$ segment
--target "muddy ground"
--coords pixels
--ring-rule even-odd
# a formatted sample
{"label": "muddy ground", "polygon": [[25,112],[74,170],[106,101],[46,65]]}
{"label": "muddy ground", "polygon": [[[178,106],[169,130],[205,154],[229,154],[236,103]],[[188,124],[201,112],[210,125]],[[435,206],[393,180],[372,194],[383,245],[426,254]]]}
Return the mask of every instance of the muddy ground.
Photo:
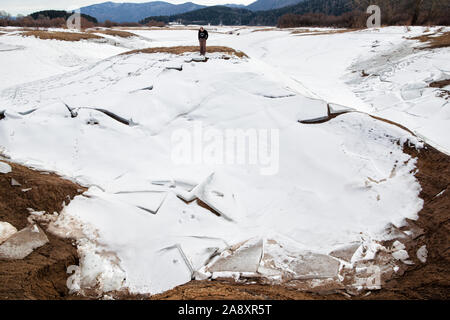
{"label": "muddy ground", "polygon": [[[284,300],[351,299],[449,299],[450,287],[450,221],[450,157],[427,145],[426,148],[419,151],[406,147],[405,152],[418,159],[416,176],[422,187],[421,197],[424,201],[424,208],[419,214],[419,219],[410,223],[422,229],[423,233],[408,244],[408,251],[415,264],[409,267],[404,274],[385,283],[382,290],[369,292],[367,296],[350,296],[346,293],[338,291],[325,292],[303,292],[289,286],[232,283],[225,281],[195,281],[150,298],[163,300],[196,299]],[[59,239],[49,234],[50,243],[36,251],[22,261],[0,261],[0,299],[86,299],[82,297],[69,295],[66,285],[66,267],[79,263],[76,250],[71,241]],[[60,211],[63,203],[83,191],[80,187],[53,174],[44,174],[12,163],[13,170],[10,174],[0,175],[0,221],[7,221],[19,229],[27,226],[28,208],[49,212]],[[420,263],[416,257],[417,249],[425,244],[429,252],[426,264]],[[118,295],[121,299],[144,299],[149,297],[140,296]],[[12,187],[10,181],[12,177],[21,183],[22,187]],[[33,188],[27,192],[22,192],[26,188]]]}
{"label": "muddy ground", "polygon": [[[23,260],[15,261],[8,261],[0,260],[0,300],[13,299],[60,299],[68,297],[69,293],[66,284],[67,277],[66,272],[68,266],[78,264],[77,251],[70,240],[61,239],[47,233],[50,242],[37,250]],[[80,187],[70,181],[62,179],[54,174],[45,174],[13,163],[9,163],[12,167],[12,172],[8,174],[0,174],[0,221],[9,222],[19,230],[27,226],[29,213],[28,208],[34,209],[35,211],[58,212],[62,210],[64,202],[68,203],[76,195],[80,193]],[[22,186],[11,186],[11,178],[19,182]],[[21,190],[33,188],[25,192]]]}

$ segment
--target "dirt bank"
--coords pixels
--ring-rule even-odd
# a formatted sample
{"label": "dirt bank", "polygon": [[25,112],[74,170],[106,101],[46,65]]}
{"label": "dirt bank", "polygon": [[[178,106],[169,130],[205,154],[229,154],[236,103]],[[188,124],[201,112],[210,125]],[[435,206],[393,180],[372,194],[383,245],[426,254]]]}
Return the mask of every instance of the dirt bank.
{"label": "dirt bank", "polygon": [[[68,266],[78,263],[77,251],[70,240],[62,240],[46,232],[50,242],[37,250],[23,260],[9,261],[0,261],[0,300],[11,299],[63,299],[68,297],[68,290],[66,284],[66,270]],[[54,174],[47,174],[32,170],[16,164],[10,163],[13,172],[6,174],[0,174],[0,221],[5,221],[10,223],[20,230],[28,225],[27,219],[29,215],[28,207],[36,211],[59,212],[62,208],[64,202],[68,203],[73,197],[82,191],[79,186]],[[15,179],[22,186],[11,186],[11,179]]]}

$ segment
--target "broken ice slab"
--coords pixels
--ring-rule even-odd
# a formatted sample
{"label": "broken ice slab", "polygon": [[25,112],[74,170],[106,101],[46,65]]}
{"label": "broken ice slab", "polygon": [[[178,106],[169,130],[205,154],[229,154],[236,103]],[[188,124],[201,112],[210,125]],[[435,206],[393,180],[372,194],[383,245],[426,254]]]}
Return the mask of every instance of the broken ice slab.
{"label": "broken ice slab", "polygon": [[163,186],[167,188],[180,188],[188,192],[190,192],[198,185],[197,183],[181,180],[155,180],[151,182],[154,185],[159,186]]}
{"label": "broken ice slab", "polygon": [[153,254],[148,261],[156,261],[156,263],[151,263],[145,271],[145,277],[149,277],[152,279],[150,283],[150,290],[154,295],[171,289],[177,286],[188,282],[192,280],[192,271],[185,262],[185,258],[177,246],[174,246],[169,248],[163,249]]}
{"label": "broken ice slab", "polygon": [[256,273],[258,269],[261,259],[263,252],[263,242],[261,239],[256,241],[254,240],[250,240],[246,242],[236,249],[234,250],[232,248],[225,251],[213,262],[210,265],[207,269],[208,272],[247,272]]}
{"label": "broken ice slab", "polygon": [[[235,221],[242,216],[242,209],[234,194],[231,191],[232,189],[224,178],[212,173],[212,174],[190,191],[185,190],[182,188],[182,184],[176,185],[176,189],[174,189],[175,194],[181,199],[186,202],[191,202],[197,199],[208,206],[210,210],[230,221]],[[186,187],[191,187],[191,185],[183,185]]]}
{"label": "broken ice slab", "polygon": [[0,173],[5,174],[7,174],[11,172],[12,171],[12,167],[8,164],[3,162],[0,162]]}
{"label": "broken ice slab", "polygon": [[316,279],[327,278],[332,278],[337,276],[339,270],[340,264],[337,260],[327,255],[313,253],[309,252],[297,257],[290,264],[290,269],[295,273],[295,278],[309,279],[318,278]]}
{"label": "broken ice slab", "polygon": [[48,243],[49,240],[42,229],[37,225],[32,225],[21,230],[13,235],[6,241],[0,246],[0,259],[13,260],[24,259],[36,249],[41,247]]}
{"label": "broken ice slab", "polygon": [[406,261],[409,257],[408,252],[405,250],[400,250],[393,252],[392,255],[396,260]]}
{"label": "broken ice slab", "polygon": [[236,195],[232,193],[233,189],[226,177],[213,173],[203,182],[193,189],[191,193],[198,199],[209,206],[213,210],[226,219],[232,221],[236,221],[244,216],[243,211],[244,210],[241,206]]}
{"label": "broken ice slab", "polygon": [[11,186],[21,186],[21,185],[18,181],[13,178],[11,178]]}
{"label": "broken ice slab", "polygon": [[288,239],[279,237],[272,239],[266,239],[264,243],[264,251],[260,266],[258,269],[258,273],[271,277],[280,277],[290,279],[325,279],[337,277],[339,271],[340,263],[338,260],[328,255],[311,252],[299,247],[298,244]]}
{"label": "broken ice slab", "polygon": [[355,111],[355,109],[350,107],[345,106],[333,103],[329,103],[328,106],[329,106],[329,110],[330,114],[338,114],[348,112]]}
{"label": "broken ice slab", "polygon": [[350,263],[354,254],[360,246],[362,244],[358,243],[354,243],[356,244],[350,244],[337,249],[329,253],[330,256],[343,260]]}
{"label": "broken ice slab", "polygon": [[427,258],[428,254],[428,249],[427,251],[426,245],[424,245],[418,249],[416,255],[420,262],[425,263],[426,263]]}
{"label": "broken ice slab", "polygon": [[339,272],[340,262],[336,259],[327,255],[315,253],[301,249],[294,242],[283,239],[266,239],[254,238],[226,250],[219,256],[213,259],[205,269],[205,271],[214,274],[219,272],[260,274],[271,278],[300,279],[321,279],[336,278]]}
{"label": "broken ice slab", "polygon": [[395,251],[403,250],[407,247],[404,244],[397,240],[393,243],[392,248],[392,250]]}
{"label": "broken ice slab", "polygon": [[393,243],[392,248],[392,254],[393,258],[397,260],[401,260],[403,262],[408,264],[407,261],[408,263],[407,259],[409,258],[409,255],[407,251],[406,250],[406,246],[402,243],[399,241],[397,240]]}
{"label": "broken ice slab", "polygon": [[7,222],[0,222],[0,244],[2,244],[4,242],[17,232],[17,230],[14,226]]}
{"label": "broken ice slab", "polygon": [[137,207],[143,210],[153,214],[157,214],[165,199],[168,193],[164,192],[151,191],[147,192],[143,191],[141,192],[133,192],[115,193],[114,198],[119,200],[123,202]]}
{"label": "broken ice slab", "polygon": [[405,232],[401,231],[398,227],[391,223],[387,224],[387,225],[383,231],[383,232],[380,237],[380,239],[386,240],[403,239],[407,238],[408,236]]}

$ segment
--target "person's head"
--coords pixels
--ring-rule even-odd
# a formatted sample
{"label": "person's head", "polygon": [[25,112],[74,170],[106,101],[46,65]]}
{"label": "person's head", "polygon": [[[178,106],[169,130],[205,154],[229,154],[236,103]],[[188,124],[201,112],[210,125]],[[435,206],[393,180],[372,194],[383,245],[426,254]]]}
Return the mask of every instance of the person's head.
{"label": "person's head", "polygon": [[202,27],[200,27],[200,31],[202,31],[203,33],[204,29],[203,27]]}

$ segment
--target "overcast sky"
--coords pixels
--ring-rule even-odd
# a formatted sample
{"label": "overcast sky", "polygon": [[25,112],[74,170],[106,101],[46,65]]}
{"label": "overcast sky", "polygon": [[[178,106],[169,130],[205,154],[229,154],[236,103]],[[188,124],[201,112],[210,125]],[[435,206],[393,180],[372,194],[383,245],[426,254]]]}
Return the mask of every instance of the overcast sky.
{"label": "overcast sky", "polygon": [[[107,0],[31,0],[0,0],[0,11],[3,10],[13,15],[22,14],[29,14],[37,11],[49,9],[68,10],[76,9],[84,6],[98,3],[107,2]],[[188,2],[193,2],[198,4],[213,5],[233,3],[240,4],[250,4],[256,0],[161,0],[172,3],[177,4]],[[136,3],[153,2],[150,0],[118,0],[112,2],[129,2]]]}

